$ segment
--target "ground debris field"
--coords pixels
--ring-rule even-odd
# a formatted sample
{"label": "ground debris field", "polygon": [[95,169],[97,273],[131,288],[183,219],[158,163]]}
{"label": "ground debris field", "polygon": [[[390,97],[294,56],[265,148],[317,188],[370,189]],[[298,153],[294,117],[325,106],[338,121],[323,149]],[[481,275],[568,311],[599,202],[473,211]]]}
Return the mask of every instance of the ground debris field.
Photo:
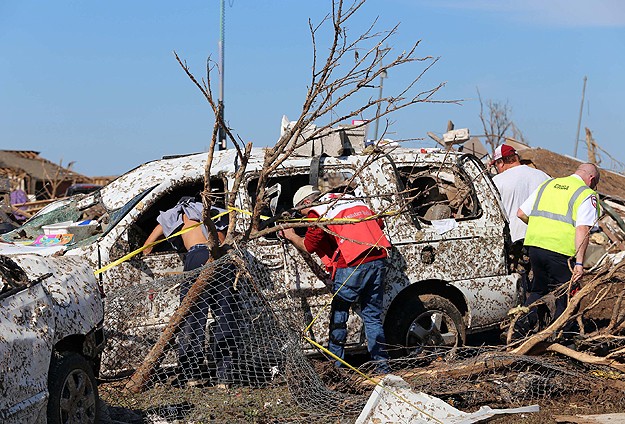
{"label": "ground debris field", "polygon": [[[391,361],[393,374],[400,376],[416,391],[438,397],[461,411],[472,412],[486,405],[492,408],[509,408],[539,404],[540,412],[496,417],[490,422],[509,423],[555,423],[557,416],[613,413],[625,411],[624,321],[625,311],[621,304],[625,274],[625,265],[608,267],[595,275],[586,275],[584,286],[591,288],[577,317],[590,316],[584,331],[580,331],[569,344],[565,355],[550,351],[545,347],[562,341],[554,334],[525,354],[513,353],[518,345],[505,346],[498,342],[500,330],[470,337],[465,347],[448,350],[437,349],[423,352],[419,355]],[[351,423],[355,421],[370,395],[378,377],[370,374],[372,367],[364,361],[365,355],[355,355],[347,359],[361,370],[336,370],[327,359],[290,353],[284,365],[284,372],[260,384],[233,384],[226,388],[213,385],[209,382],[203,387],[176,387],[169,372],[163,370],[145,391],[134,393],[127,391],[127,379],[101,382],[100,387],[104,423],[205,423],[262,423],[289,422]],[[520,341],[526,344],[531,338]]]}
{"label": "ground debris field", "polygon": [[[453,348],[427,347],[406,357],[391,360],[392,373],[403,378],[413,392],[422,392],[440,399],[461,411],[473,412],[484,406],[495,408],[514,408],[539,404],[541,412],[496,417],[493,422],[553,423],[558,415],[613,413],[625,410],[625,261],[607,262],[594,272],[584,275],[580,291],[570,298],[569,306],[559,319],[526,337],[505,345],[500,340],[513,320],[490,332],[470,335],[465,346]],[[352,423],[358,418],[380,377],[374,373],[375,365],[366,362],[367,355],[352,354],[347,359],[356,369],[335,369],[332,360],[318,353],[312,356],[304,352],[301,333],[283,322],[261,297],[246,297],[245,321],[240,333],[245,336],[245,346],[239,346],[239,372],[223,387],[209,365],[204,385],[191,387],[178,382],[175,361],[167,363],[167,356],[172,357],[173,350],[165,351],[163,365],[154,367],[138,387],[131,368],[126,374],[103,379],[99,385],[103,407],[103,423],[267,423],[286,422]],[[118,356],[127,357],[121,349],[136,349],[138,337],[132,344],[118,344]],[[571,322],[578,326],[575,331],[561,332]],[[239,279],[239,290],[253,289]],[[145,354],[135,354],[136,350],[127,350],[133,353],[140,364]],[[154,340],[145,339],[147,346],[154,344]]]}
{"label": "ground debris field", "polygon": [[[478,375],[462,376],[452,371],[460,361],[439,358],[423,368],[411,368],[407,363],[394,365],[410,367],[394,372],[406,379],[416,391],[423,391],[438,397],[462,411],[472,412],[485,405],[495,408],[506,408],[539,404],[542,410],[537,413],[495,417],[491,422],[508,423],[554,423],[556,415],[595,414],[621,412],[625,410],[625,374],[614,372],[604,368],[586,367],[556,357],[514,358],[496,351],[482,350],[482,355],[500,355],[500,367],[491,362],[492,368],[484,367]],[[264,387],[233,387],[225,389],[214,387],[190,388],[173,388],[165,384],[157,386],[140,395],[129,397],[120,396],[120,383],[101,384],[100,388],[105,412],[103,422],[119,423],[176,422],[201,423],[207,422],[224,423],[320,422],[335,423],[354,422],[359,412],[354,409],[316,409],[309,406],[320,404],[319,393],[309,386],[309,405],[301,404],[294,400],[288,382]],[[327,369],[321,377],[328,386],[341,393],[349,392],[365,399],[372,390],[372,384],[356,375],[328,370],[326,362],[319,362],[314,365],[317,370]],[[489,362],[483,358],[469,361],[472,365]]]}

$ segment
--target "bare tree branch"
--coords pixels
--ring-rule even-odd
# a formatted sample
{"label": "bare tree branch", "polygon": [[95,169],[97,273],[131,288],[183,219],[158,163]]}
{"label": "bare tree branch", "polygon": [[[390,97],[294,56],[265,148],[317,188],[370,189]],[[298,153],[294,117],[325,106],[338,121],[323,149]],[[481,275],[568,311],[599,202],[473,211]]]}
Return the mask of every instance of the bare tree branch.
{"label": "bare tree branch", "polygon": [[486,111],[484,102],[478,89],[478,97],[480,104],[480,112],[479,116],[483,127],[486,143],[490,148],[491,153],[495,151],[496,147],[503,143],[508,139],[512,139],[522,143],[527,144],[521,132],[511,119],[511,109],[507,102],[501,103],[490,100],[486,102]]}
{"label": "bare tree branch", "polygon": [[[234,235],[233,219],[231,219],[228,235],[228,242],[241,242],[278,230],[278,227],[264,228],[261,224],[261,211],[267,207],[266,189],[270,176],[277,170],[300,148],[320,138],[327,137],[339,130],[336,126],[351,119],[372,115],[369,121],[384,118],[397,111],[421,103],[458,103],[462,100],[439,100],[434,96],[444,86],[443,82],[427,88],[416,89],[425,75],[439,59],[430,56],[418,57],[416,53],[420,42],[415,43],[408,49],[393,56],[392,44],[398,30],[398,25],[388,30],[375,30],[379,19],[375,19],[362,31],[351,37],[348,24],[365,4],[367,0],[332,0],[331,10],[316,26],[310,19],[308,23],[312,47],[312,64],[309,84],[299,115],[283,133],[274,146],[266,149],[262,168],[259,172],[251,217],[246,219],[249,224],[242,233]],[[236,184],[238,189],[251,150],[243,152],[231,131],[221,120],[218,106],[210,91],[211,80],[210,75],[215,68],[207,65],[207,75],[202,84],[192,75],[188,67],[176,54],[176,59],[187,75],[200,90],[208,102],[216,119],[215,128],[223,126],[236,148],[239,164]],[[427,64],[408,83],[380,98],[367,94],[383,74],[398,68],[421,63]],[[317,43],[323,30],[330,36],[330,41],[322,56]],[[210,174],[212,152],[207,162],[206,179]],[[234,193],[229,193],[229,203],[234,202]],[[322,223],[305,223],[306,226],[315,225],[326,226]],[[355,61],[353,54],[354,50],[361,52]],[[280,225],[302,226],[298,222]],[[214,149],[215,129],[210,149]],[[376,160],[373,154],[369,161]],[[364,94],[367,100],[361,100]]]}

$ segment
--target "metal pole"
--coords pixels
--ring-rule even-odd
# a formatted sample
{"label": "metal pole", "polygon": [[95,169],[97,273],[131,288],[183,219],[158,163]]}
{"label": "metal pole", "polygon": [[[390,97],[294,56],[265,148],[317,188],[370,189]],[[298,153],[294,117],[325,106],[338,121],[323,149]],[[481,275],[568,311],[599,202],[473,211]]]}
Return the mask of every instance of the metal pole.
{"label": "metal pole", "polygon": [[577,154],[579,138],[580,129],[582,116],[586,84],[587,80],[587,76],[584,76],[583,83],[582,98],[580,108],[577,130],[575,141],[574,157],[578,158],[577,157]]}
{"label": "metal pole", "polygon": [[219,97],[218,102],[219,118],[220,124],[218,130],[218,140],[219,150],[226,150],[226,144],[225,120],[224,107],[224,86],[225,64],[225,0],[221,0],[220,28],[219,51],[219,64],[220,76]]}
{"label": "metal pole", "polygon": [[379,99],[379,102],[377,106],[376,117],[374,131],[374,139],[377,143],[378,138],[379,116],[381,107],[381,103],[380,100],[382,99],[383,87],[383,79],[387,76],[386,71],[383,71],[380,75]]}

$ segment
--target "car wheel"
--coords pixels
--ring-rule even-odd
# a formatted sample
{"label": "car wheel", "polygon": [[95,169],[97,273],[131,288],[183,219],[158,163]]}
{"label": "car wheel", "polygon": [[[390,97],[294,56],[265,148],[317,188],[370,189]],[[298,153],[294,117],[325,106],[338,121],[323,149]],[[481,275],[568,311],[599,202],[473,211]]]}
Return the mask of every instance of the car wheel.
{"label": "car wheel", "polygon": [[390,345],[400,347],[390,351],[391,356],[397,357],[421,354],[425,351],[435,352],[437,347],[451,348],[463,345],[465,338],[465,328],[461,314],[454,304],[445,298],[435,295],[421,295],[405,303],[393,321],[387,338]]}
{"label": "car wheel", "polygon": [[99,400],[96,380],[89,362],[82,355],[72,352],[66,352],[59,354],[54,354],[50,367],[48,382],[49,396],[47,411],[48,423],[99,423],[99,415],[98,406]]}

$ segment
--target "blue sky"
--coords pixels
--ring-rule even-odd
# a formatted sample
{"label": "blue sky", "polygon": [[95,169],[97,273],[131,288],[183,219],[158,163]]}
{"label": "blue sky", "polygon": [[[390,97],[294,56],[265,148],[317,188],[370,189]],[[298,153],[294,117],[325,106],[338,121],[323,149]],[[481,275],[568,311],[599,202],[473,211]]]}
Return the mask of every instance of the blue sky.
{"label": "blue sky", "polygon": [[[205,151],[209,144],[213,120],[206,102],[175,61],[172,51],[178,52],[199,79],[205,75],[207,57],[218,58],[219,0],[156,1],[56,1],[0,0],[0,42],[4,51],[0,60],[0,148],[37,150],[48,159],[65,164],[74,161],[74,170],[90,176],[120,174],[144,162],[166,155]],[[429,0],[370,0],[349,26],[350,34],[356,34],[377,17],[380,31],[400,23],[398,33],[389,46],[402,51],[421,39],[416,55],[441,57],[419,83],[425,89],[444,81],[445,87],[436,94],[437,99],[463,99],[462,104],[419,104],[392,117],[390,138],[422,138],[425,146],[434,146],[426,132],[443,133],[449,120],[480,135],[478,88],[483,99],[509,104],[512,118],[531,145],[573,155],[584,76],[588,77],[580,137],[584,137],[584,127],[590,128],[598,145],[619,161],[625,162],[625,3],[620,0]],[[307,19],[317,22],[330,8],[330,0],[303,1],[285,0],[248,1],[226,0],[226,74],[225,91],[226,119],[238,135],[257,146],[267,146],[277,141],[282,114],[294,118],[301,109],[313,59]],[[385,94],[406,84],[424,68],[419,65],[391,71],[384,83]],[[577,157],[586,158],[586,146],[580,141]],[[614,166],[605,154],[603,166]]]}

